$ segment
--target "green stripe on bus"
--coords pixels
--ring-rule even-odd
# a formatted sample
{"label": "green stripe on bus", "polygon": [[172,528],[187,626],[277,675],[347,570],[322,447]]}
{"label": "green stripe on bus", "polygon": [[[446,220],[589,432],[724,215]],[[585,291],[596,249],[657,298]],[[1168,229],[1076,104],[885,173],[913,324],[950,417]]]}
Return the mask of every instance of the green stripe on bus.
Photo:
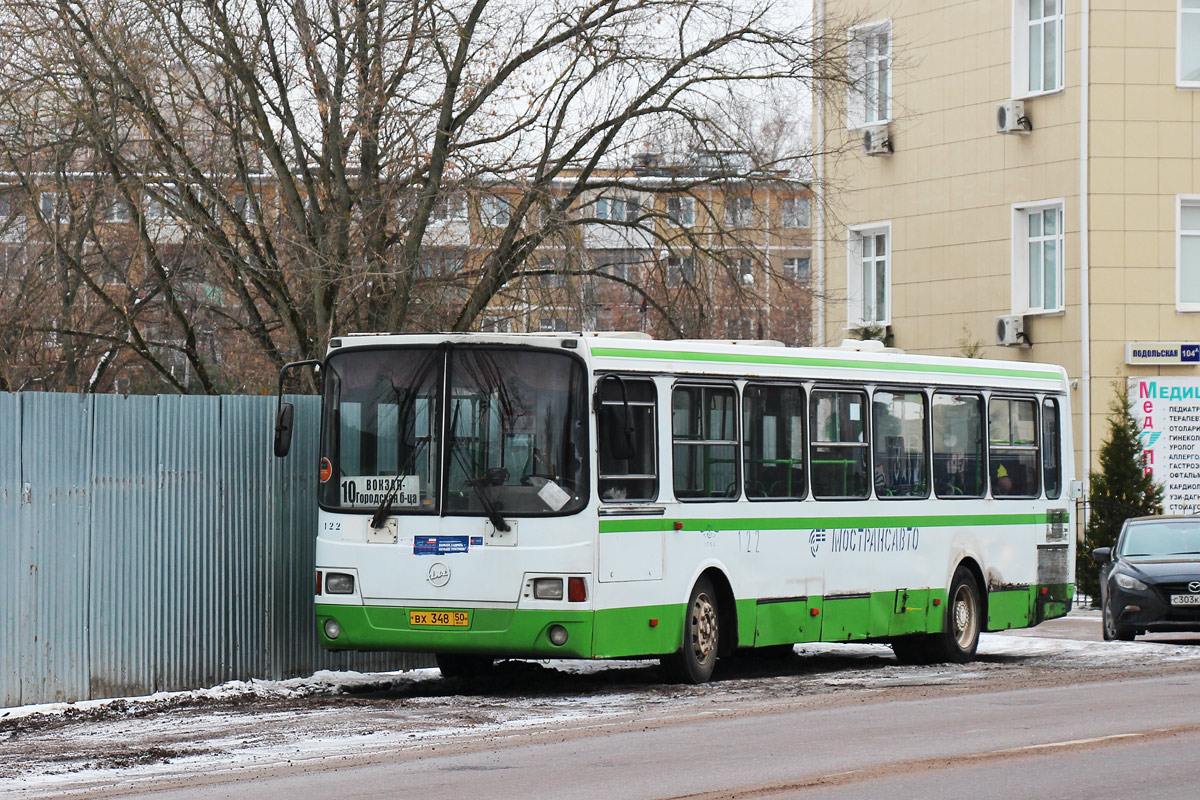
{"label": "green stripe on bus", "polygon": [[929,527],[1010,525],[1047,523],[1048,515],[1044,513],[1007,514],[882,516],[754,518],[702,519],[656,519],[599,520],[599,533],[672,531],[677,521],[682,523],[684,531],[733,530],[793,530],[848,529],[876,527]]}
{"label": "green stripe on bus", "polygon": [[825,367],[976,376],[1009,377],[1061,381],[1061,373],[1051,371],[1015,368],[977,367],[946,364],[919,364],[864,360],[849,360],[826,357],[721,353],[711,353],[691,351],[666,351],[604,347],[596,347],[591,350],[593,356],[638,359],[700,361],[740,364],[759,364],[810,367]]}

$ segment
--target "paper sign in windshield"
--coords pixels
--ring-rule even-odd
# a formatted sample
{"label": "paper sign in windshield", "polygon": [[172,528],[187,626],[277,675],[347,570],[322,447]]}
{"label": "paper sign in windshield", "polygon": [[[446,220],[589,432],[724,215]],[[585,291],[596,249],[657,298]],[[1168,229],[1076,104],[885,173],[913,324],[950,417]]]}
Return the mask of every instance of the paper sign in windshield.
{"label": "paper sign in windshield", "polygon": [[560,487],[558,484],[551,480],[547,480],[538,492],[538,495],[547,506],[555,511],[559,511],[569,502],[571,498],[570,494]]}
{"label": "paper sign in windshield", "polygon": [[378,507],[391,489],[395,486],[395,494],[392,500],[392,507],[414,507],[420,504],[419,487],[419,477],[415,476],[401,476],[397,483],[397,476],[349,476],[341,479],[341,506],[346,507]]}

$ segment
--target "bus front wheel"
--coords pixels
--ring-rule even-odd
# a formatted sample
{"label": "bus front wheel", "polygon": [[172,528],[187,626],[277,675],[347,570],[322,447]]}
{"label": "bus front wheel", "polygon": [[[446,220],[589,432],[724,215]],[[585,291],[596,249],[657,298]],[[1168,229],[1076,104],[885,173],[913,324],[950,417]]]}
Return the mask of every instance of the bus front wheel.
{"label": "bus front wheel", "polygon": [[707,681],[711,677],[717,661],[721,634],[719,622],[720,618],[716,595],[711,582],[708,578],[702,577],[693,588],[685,611],[683,645],[676,653],[663,657],[661,663],[666,677],[673,682],[698,684]]}

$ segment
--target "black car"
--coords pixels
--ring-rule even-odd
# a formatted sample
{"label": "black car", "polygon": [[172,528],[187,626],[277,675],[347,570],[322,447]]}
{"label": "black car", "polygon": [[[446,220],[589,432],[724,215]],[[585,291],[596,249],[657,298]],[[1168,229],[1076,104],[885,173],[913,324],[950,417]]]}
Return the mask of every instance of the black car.
{"label": "black car", "polygon": [[1101,605],[1103,612],[1103,635],[1105,640],[1133,640],[1136,635],[1152,631],[1200,631],[1200,516],[1155,516],[1132,518],[1125,521],[1114,548],[1098,548],[1092,551],[1092,557],[1100,566]]}

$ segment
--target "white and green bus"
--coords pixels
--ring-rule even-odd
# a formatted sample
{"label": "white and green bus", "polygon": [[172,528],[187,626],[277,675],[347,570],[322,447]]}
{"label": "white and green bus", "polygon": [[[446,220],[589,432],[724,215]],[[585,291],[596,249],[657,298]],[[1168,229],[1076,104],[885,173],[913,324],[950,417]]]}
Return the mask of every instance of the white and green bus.
{"label": "white and green bus", "polygon": [[[971,660],[981,632],[1030,626],[1067,613],[1072,599],[1075,541],[1068,524],[1073,477],[1067,378],[1062,368],[1043,364],[909,355],[849,344],[838,348],[788,348],[765,342],[659,341],[630,334],[350,335],[334,339],[324,360],[315,599],[320,642],[332,650],[432,652],[445,675],[485,670],[496,658],[659,658],[673,680],[704,682],[720,657],[754,649],[781,652],[803,642],[887,641],[904,662]],[[288,451],[292,408],[282,403],[277,424],[276,454]]]}

